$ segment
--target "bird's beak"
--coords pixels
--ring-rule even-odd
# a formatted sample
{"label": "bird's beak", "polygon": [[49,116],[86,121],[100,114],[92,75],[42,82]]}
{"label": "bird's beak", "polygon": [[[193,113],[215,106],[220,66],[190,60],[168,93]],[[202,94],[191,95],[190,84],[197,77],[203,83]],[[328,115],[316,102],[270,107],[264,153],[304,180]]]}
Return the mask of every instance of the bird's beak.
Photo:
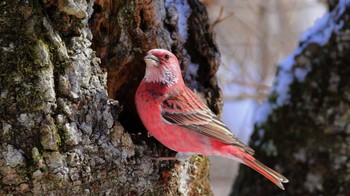
{"label": "bird's beak", "polygon": [[144,57],[144,61],[145,61],[147,66],[151,66],[156,67],[160,64],[160,60],[154,55],[152,54],[148,54]]}

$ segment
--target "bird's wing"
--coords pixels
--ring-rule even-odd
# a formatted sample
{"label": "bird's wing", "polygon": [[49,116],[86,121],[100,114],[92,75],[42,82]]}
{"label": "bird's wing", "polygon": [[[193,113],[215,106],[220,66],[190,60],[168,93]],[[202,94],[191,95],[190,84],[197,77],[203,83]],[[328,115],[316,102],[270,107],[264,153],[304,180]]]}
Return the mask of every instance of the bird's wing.
{"label": "bird's wing", "polygon": [[243,148],[246,152],[252,155],[254,154],[254,150],[240,141],[214,113],[205,105],[201,101],[191,90],[186,87],[184,89],[175,94],[168,96],[163,102],[161,106],[162,108],[162,117],[169,123],[174,124],[185,127],[219,141],[228,144],[239,146]]}

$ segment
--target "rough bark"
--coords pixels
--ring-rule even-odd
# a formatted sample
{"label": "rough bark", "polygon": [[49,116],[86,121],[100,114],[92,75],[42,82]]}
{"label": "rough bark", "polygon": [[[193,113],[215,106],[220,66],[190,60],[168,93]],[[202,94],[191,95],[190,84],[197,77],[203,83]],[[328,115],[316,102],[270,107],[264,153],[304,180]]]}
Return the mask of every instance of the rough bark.
{"label": "rough bark", "polygon": [[[150,48],[165,48],[173,51],[180,59],[186,81],[191,87],[204,94],[211,108],[220,113],[221,101],[220,91],[214,76],[219,64],[219,55],[210,31],[205,7],[196,0],[180,1],[190,8],[184,11],[173,1],[147,1],[77,0],[73,1],[61,0],[13,0],[5,0],[0,3],[0,128],[0,194],[56,194],[60,195],[87,194],[125,195],[164,194],[210,194],[210,187],[208,181],[208,161],[206,157],[194,157],[185,162],[157,161],[152,157],[170,155],[174,154],[148,136],[136,114],[133,100],[135,89],[143,76],[144,68],[142,58]],[[188,39],[179,34],[178,17],[183,18],[185,28],[180,31],[185,32]],[[108,98],[116,99],[120,102],[109,103]],[[198,70],[193,69],[193,64],[199,64]]]}
{"label": "rough bark", "polygon": [[[239,176],[234,186],[232,195],[350,195],[350,180],[349,175],[350,167],[350,151],[349,147],[350,135],[350,82],[349,78],[350,74],[350,41],[349,37],[350,19],[350,5],[340,1],[341,5],[337,8],[338,1],[330,1],[330,7],[329,20],[325,21],[323,28],[311,33],[305,42],[298,44],[302,49],[298,55],[294,56],[294,63],[291,67],[290,71],[279,70],[279,76],[282,71],[287,75],[294,75],[288,89],[289,101],[284,104],[277,104],[280,96],[277,91],[273,91],[268,102],[273,109],[265,122],[256,126],[255,131],[251,139],[251,145],[256,151],[256,158],[280,171],[289,179],[290,183],[286,184],[286,190],[282,191],[275,187],[268,181],[253,171],[241,166]],[[316,38],[322,37],[331,32],[329,39],[323,44],[319,44]],[[307,74],[304,80],[297,77],[297,72],[304,70]],[[277,80],[275,86],[279,85],[284,80]]]}

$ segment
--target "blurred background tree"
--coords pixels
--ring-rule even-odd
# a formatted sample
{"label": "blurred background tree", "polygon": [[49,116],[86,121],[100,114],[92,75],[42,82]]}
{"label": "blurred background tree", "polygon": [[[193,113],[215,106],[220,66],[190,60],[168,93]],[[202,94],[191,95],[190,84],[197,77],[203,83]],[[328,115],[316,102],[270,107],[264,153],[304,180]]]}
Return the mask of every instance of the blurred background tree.
{"label": "blurred background tree", "polygon": [[[295,195],[300,194],[305,195],[322,193],[326,195],[343,194],[349,194],[342,188],[346,177],[340,174],[338,178],[325,175],[326,171],[336,175],[340,172],[346,173],[347,153],[337,154],[325,153],[323,141],[327,141],[328,151],[345,151],[336,146],[345,144],[346,139],[341,140],[334,140],[346,132],[346,123],[350,121],[346,111],[346,96],[330,93],[327,89],[330,84],[333,90],[340,93],[346,87],[346,76],[336,70],[347,71],[344,67],[347,63],[345,48],[347,44],[344,38],[347,33],[347,11],[334,9],[338,1],[274,1],[246,1],[242,2],[234,1],[230,3],[225,1],[204,1],[207,5],[212,21],[222,21],[215,26],[215,29],[224,65],[219,71],[221,82],[225,97],[223,117],[227,124],[234,121],[231,126],[243,140],[248,141],[255,119],[269,118],[266,123],[255,127],[251,145],[257,149],[257,157],[262,159],[265,163],[283,171],[295,172],[293,176],[299,176],[287,186],[287,194]],[[260,184],[263,178],[243,166],[239,179],[234,191],[235,195],[268,195],[282,193],[277,191],[267,183]],[[315,25],[314,30],[309,31],[300,38],[301,32],[311,25],[316,18],[321,16],[328,8],[333,15],[340,12],[345,14],[330,19],[342,29],[338,32],[336,28],[330,30],[329,25],[325,19]],[[291,70],[286,72],[280,70],[273,89],[271,87],[273,82],[277,63],[283,65],[290,63]],[[228,181],[227,177],[220,181],[212,180],[214,192],[222,194],[228,194],[229,190],[225,193],[219,192],[223,188],[216,188]],[[284,96],[291,96],[289,109],[276,108]],[[264,103],[261,113],[261,103],[271,94],[268,102],[274,110],[269,117]],[[326,43],[319,44],[318,38],[329,31],[333,33],[330,39],[324,39]],[[334,133],[340,131],[339,135],[329,140],[329,134],[319,134],[328,131]],[[315,93],[313,89],[309,85],[319,86],[319,92]],[[317,102],[316,107],[309,103],[306,99],[311,99]],[[346,1],[339,1],[342,8],[346,9]],[[319,156],[333,157],[335,161],[328,160]],[[211,176],[212,179],[221,172],[214,171]],[[290,57],[280,63],[281,59],[291,53]],[[331,113],[326,117],[322,114],[323,110]],[[216,20],[221,11],[223,20]],[[328,101],[316,100],[321,98],[327,100],[333,100],[331,105]],[[334,72],[330,73],[329,67],[333,67]],[[287,141],[289,146],[281,145]],[[321,168],[319,172],[312,167]],[[309,92],[314,92],[312,96],[308,96]],[[334,188],[329,187],[333,181]],[[319,119],[327,119],[327,123]],[[301,79],[307,74],[306,80]],[[345,86],[338,86],[338,82]],[[339,141],[339,145],[333,142]],[[226,169],[223,173],[228,174]],[[319,160],[316,165],[315,160]]]}

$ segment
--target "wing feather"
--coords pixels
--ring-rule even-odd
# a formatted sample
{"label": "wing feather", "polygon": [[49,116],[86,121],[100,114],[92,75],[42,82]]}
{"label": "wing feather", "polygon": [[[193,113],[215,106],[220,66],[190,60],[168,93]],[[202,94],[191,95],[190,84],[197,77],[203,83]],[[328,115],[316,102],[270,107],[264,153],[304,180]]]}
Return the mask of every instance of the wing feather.
{"label": "wing feather", "polygon": [[173,94],[166,98],[161,105],[162,109],[162,117],[169,123],[174,124],[185,127],[191,130],[207,136],[214,139],[224,143],[238,146],[243,148],[247,152],[252,155],[254,154],[254,150],[250,147],[246,145],[238,139],[218,117],[205,105],[196,96],[191,90],[186,87],[184,89],[175,94]]}

